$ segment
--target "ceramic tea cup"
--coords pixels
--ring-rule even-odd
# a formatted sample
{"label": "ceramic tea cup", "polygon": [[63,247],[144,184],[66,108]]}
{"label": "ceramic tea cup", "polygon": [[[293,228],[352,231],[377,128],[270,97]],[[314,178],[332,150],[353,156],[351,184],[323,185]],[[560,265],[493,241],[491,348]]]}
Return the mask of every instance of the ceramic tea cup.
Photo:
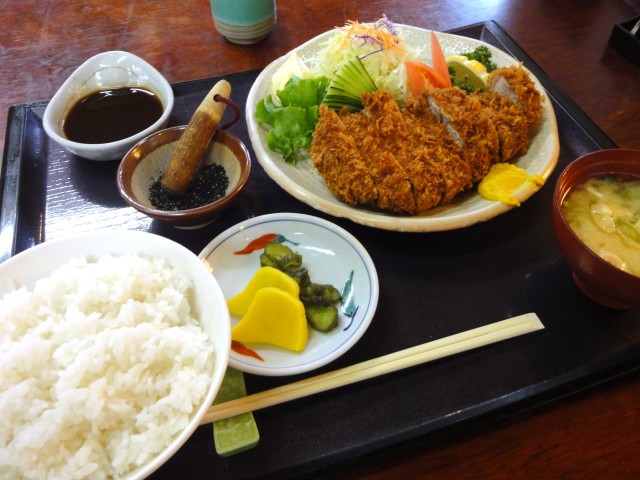
{"label": "ceramic tea cup", "polygon": [[275,25],[276,21],[276,0],[210,0],[215,29],[230,42],[243,45],[256,43],[267,37]]}

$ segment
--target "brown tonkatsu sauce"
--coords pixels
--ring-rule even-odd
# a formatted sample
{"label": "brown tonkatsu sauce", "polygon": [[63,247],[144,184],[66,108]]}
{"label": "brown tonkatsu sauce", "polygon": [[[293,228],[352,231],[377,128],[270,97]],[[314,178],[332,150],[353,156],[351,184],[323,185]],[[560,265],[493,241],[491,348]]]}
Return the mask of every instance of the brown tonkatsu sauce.
{"label": "brown tonkatsu sauce", "polygon": [[141,131],[155,123],[162,116],[163,106],[157,95],[148,90],[136,87],[123,87],[115,89],[101,90],[93,93],[79,100],[70,110],[63,123],[63,132],[68,139],[75,142],[92,144],[107,143],[127,138]]}

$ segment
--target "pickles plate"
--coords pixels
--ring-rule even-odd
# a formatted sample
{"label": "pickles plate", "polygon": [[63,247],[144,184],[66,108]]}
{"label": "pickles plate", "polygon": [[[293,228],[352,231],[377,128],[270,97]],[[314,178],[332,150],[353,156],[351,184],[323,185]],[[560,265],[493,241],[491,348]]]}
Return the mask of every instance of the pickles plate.
{"label": "pickles plate", "polygon": [[[267,240],[276,238],[302,256],[303,265],[307,268],[312,282],[332,285],[342,292],[342,302],[338,305],[339,326],[330,332],[324,333],[311,329],[307,346],[302,352],[296,353],[265,345],[246,345],[256,356],[239,353],[233,349],[229,358],[229,365],[244,372],[268,376],[279,376],[299,374],[324,366],[348,351],[364,334],[371,322],[376,310],[379,294],[378,275],[370,256],[358,240],[345,230],[330,222],[313,216],[291,213],[279,213],[256,217],[242,222],[226,230],[209,243],[198,256],[209,268],[221,287],[224,297],[228,299],[241,291],[260,267],[259,257]],[[241,321],[239,317],[231,316],[232,326]]]}

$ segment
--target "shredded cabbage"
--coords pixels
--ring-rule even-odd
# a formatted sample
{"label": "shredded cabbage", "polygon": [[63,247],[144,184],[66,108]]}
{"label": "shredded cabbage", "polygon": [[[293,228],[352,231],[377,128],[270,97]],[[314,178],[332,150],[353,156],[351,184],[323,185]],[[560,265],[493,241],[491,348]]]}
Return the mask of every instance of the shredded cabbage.
{"label": "shredded cabbage", "polygon": [[331,79],[336,71],[345,63],[358,56],[361,60],[377,87],[388,91],[400,100],[407,99],[408,91],[406,73],[402,63],[407,60],[419,60],[422,51],[408,48],[403,39],[399,37],[394,25],[385,15],[383,18],[372,24],[362,25],[355,22],[348,23],[344,27],[337,29],[333,35],[321,45],[320,49],[315,56],[305,60],[316,75]]}

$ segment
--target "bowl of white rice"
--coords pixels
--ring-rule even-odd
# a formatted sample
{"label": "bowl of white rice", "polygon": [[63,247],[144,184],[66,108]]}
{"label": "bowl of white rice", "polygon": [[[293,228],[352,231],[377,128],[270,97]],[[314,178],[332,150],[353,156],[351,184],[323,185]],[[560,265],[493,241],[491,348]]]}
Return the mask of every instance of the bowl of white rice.
{"label": "bowl of white rice", "polygon": [[19,254],[0,264],[0,463],[0,478],[135,479],[147,477],[176,452],[195,430],[218,392],[227,364],[230,347],[230,320],[219,284],[201,260],[186,248],[161,236],[135,231],[111,231],[85,234],[71,238],[48,241]]}

